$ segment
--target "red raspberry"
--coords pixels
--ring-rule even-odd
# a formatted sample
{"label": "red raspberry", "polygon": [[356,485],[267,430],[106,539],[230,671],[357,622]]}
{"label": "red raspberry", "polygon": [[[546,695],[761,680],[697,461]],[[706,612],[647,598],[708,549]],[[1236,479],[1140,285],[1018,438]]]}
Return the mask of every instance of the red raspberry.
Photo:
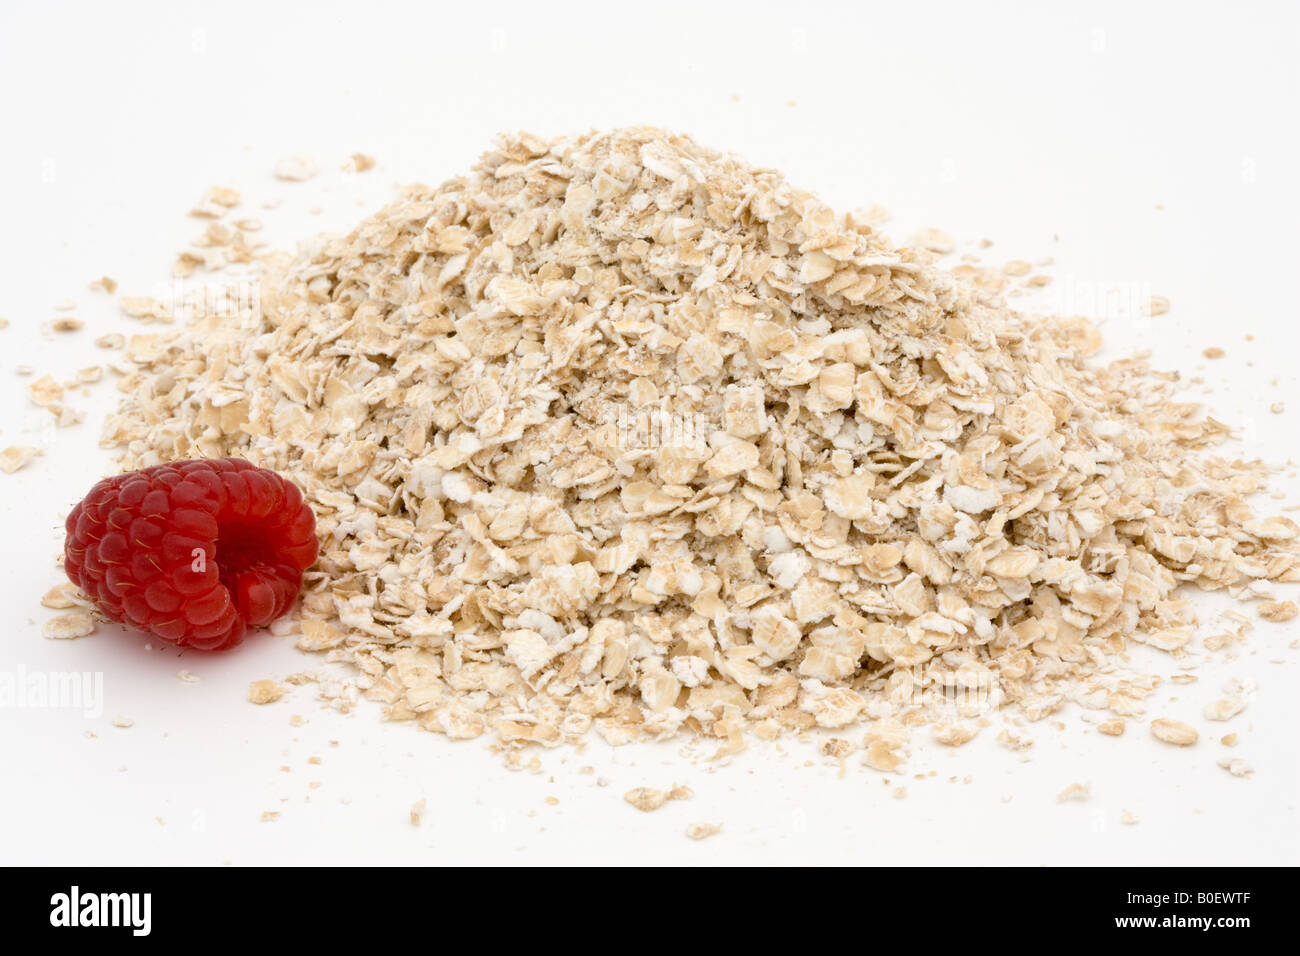
{"label": "red raspberry", "polygon": [[101,480],[67,517],[64,567],[69,578],[89,595],[100,610],[113,620],[139,628],[169,643],[206,650],[226,649],[241,643],[247,628],[267,625],[290,609],[300,588],[302,573],[317,557],[314,516],[297,487],[276,474],[240,459],[178,461]]}

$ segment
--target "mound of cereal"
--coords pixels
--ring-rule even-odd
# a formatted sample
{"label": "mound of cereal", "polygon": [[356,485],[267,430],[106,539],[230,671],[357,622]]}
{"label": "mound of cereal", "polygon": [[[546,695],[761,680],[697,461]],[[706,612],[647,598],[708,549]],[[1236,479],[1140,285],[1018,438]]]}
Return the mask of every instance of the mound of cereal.
{"label": "mound of cereal", "polygon": [[[933,242],[895,248],[862,215],[839,215],[777,174],[656,129],[635,128],[546,142],[527,135],[504,137],[465,178],[414,189],[343,237],[321,237],[267,262],[257,301],[196,316],[189,324],[131,347],[139,368],[107,433],[132,468],[180,458],[239,456],[296,480],[317,516],[321,559],[305,576],[300,645],[354,665],[353,686],[396,718],[445,735],[555,744],[596,730],[612,743],[685,731],[721,738],[726,753],[754,734],[863,725],[872,765],[890,767],[926,713],[946,713],[934,736],[951,745],[971,739],[980,712],[1008,705],[1037,720],[1071,700],[1121,717],[1138,713],[1155,682],[1119,665],[1130,641],[1177,653],[1196,626],[1179,584],[1215,589],[1300,578],[1294,522],[1255,515],[1243,499],[1262,487],[1268,468],[1211,454],[1229,430],[1175,397],[1176,379],[1135,360],[1094,363],[1101,336],[1082,319],[1033,318],[1013,311],[992,287],[936,265]],[[1291,602],[1273,602],[1270,616],[1295,614]]]}

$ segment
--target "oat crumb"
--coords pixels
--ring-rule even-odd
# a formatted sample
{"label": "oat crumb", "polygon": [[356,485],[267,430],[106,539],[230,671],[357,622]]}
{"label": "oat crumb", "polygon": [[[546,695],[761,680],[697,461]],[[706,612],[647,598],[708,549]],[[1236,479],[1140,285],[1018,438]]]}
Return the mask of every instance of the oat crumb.
{"label": "oat crumb", "polygon": [[627,803],[644,812],[650,812],[661,808],[669,798],[669,794],[662,790],[647,788],[636,788],[625,792],[624,799]]}
{"label": "oat crumb", "polygon": [[282,158],[275,164],[274,171],[275,177],[282,180],[298,182],[307,180],[315,176],[318,170],[315,160],[308,156],[301,155]]}
{"label": "oat crumb", "polygon": [[1031,738],[1019,735],[1008,729],[1004,729],[997,736],[997,742],[1008,749],[1015,751],[1025,751],[1032,747],[1034,742]]}
{"label": "oat crumb", "polygon": [[89,612],[84,610],[75,610],[56,616],[46,621],[42,628],[43,636],[48,639],[59,640],[69,640],[81,638],[92,634],[95,629],[95,623]]}
{"label": "oat crumb", "polygon": [[1233,696],[1213,701],[1205,706],[1202,713],[1206,719],[1216,721],[1225,721],[1230,719],[1243,711],[1246,706],[1246,701],[1242,698]]}
{"label": "oat crumb", "polygon": [[1067,802],[1080,802],[1087,801],[1091,795],[1090,783],[1078,783],[1076,782],[1069,785],[1057,795],[1056,800],[1058,803]]}
{"label": "oat crumb", "polygon": [[1097,725],[1097,730],[1104,735],[1113,736],[1121,736],[1124,732],[1127,724],[1123,718],[1113,718],[1103,721]]}
{"label": "oat crumb", "polygon": [[1188,724],[1168,718],[1157,718],[1151,722],[1151,733],[1157,739],[1165,743],[1177,746],[1189,746],[1195,744],[1199,735],[1197,731]]}
{"label": "oat crumb", "polygon": [[720,832],[722,828],[722,824],[707,823],[694,823],[689,825],[685,829],[685,835],[689,838],[696,841],[702,840],[715,835]]}
{"label": "oat crumb", "polygon": [[1222,758],[1217,761],[1218,766],[1225,770],[1230,774],[1235,777],[1243,778],[1248,777],[1254,773],[1254,768],[1244,760],[1237,758]]}
{"label": "oat crumb", "polygon": [[1279,623],[1294,619],[1297,614],[1297,606],[1295,602],[1287,600],[1288,601],[1269,601],[1260,605],[1257,612],[1260,617],[1271,622]]}
{"label": "oat crumb", "polygon": [[376,164],[376,160],[371,156],[359,152],[353,154],[341,167],[344,171],[359,172],[367,171],[373,168]]}
{"label": "oat crumb", "polygon": [[259,680],[250,683],[249,694],[248,698],[250,702],[260,705],[271,703],[281,699],[288,691],[290,687],[273,680]]}
{"label": "oat crumb", "polygon": [[42,597],[40,603],[46,608],[62,610],[85,605],[88,600],[81,595],[81,591],[69,582],[52,586]]}
{"label": "oat crumb", "polygon": [[1147,305],[1146,312],[1148,316],[1155,317],[1168,313],[1171,307],[1169,299],[1165,297],[1152,295]]}
{"label": "oat crumb", "polygon": [[42,454],[40,449],[29,446],[10,446],[0,451],[0,470],[7,474],[12,474],[27,466],[34,458]]}
{"label": "oat crumb", "polygon": [[978,733],[978,728],[970,724],[956,724],[944,723],[935,726],[933,733],[934,739],[943,745],[955,747],[964,745],[974,738]]}

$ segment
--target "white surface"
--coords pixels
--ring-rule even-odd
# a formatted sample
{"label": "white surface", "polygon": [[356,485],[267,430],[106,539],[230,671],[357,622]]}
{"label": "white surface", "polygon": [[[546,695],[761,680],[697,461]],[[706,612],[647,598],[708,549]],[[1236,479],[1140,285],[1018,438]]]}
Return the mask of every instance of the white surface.
{"label": "white surface", "polygon": [[[993,744],[996,726],[955,752],[926,742],[890,785],[851,756],[846,774],[807,747],[755,748],[723,768],[684,755],[682,745],[541,752],[542,774],[512,773],[479,742],[458,745],[404,726],[383,726],[368,706],[348,718],[318,709],[306,687],[264,709],[244,703],[247,682],[313,665],[285,640],[263,635],[223,657],[155,649],[108,629],[74,643],[41,639],[39,594],[62,578],[54,565],[65,511],[109,465],[94,441],[116,394],[107,382],[72,404],[89,412],[86,425],[56,432],[27,400],[19,363],[61,376],[107,357],[90,344],[95,335],[132,326],[85,283],[107,272],[130,294],[166,286],[171,258],[203,225],[183,214],[210,184],[236,185],[277,246],[324,228],[346,228],[402,180],[440,181],[465,170],[497,130],[522,127],[544,135],[632,123],[663,124],[781,170],[841,208],[881,203],[893,210],[898,235],[933,224],[962,239],[993,238],[989,260],[1056,258],[1054,295],[1080,310],[1093,289],[1138,286],[1172,299],[1173,312],[1150,322],[1109,322],[1109,355],[1153,346],[1160,366],[1205,374],[1216,414],[1245,428],[1246,453],[1281,461],[1296,455],[1297,255],[1297,12],[1291,4],[1076,4],[1077,13],[1006,4],[749,4],[741,15],[699,3],[609,4],[386,4],[149,3],[136,5],[5,3],[0,9],[0,309],[13,325],[0,333],[0,444],[38,444],[47,452],[32,468],[0,479],[5,564],[0,672],[103,672],[106,712],[98,720],[55,708],[0,708],[0,863],[442,862],[1297,863],[1296,624],[1259,626],[1239,653],[1188,687],[1165,687],[1150,708],[1198,725],[1203,739],[1188,751],[1158,745],[1136,721],[1122,739],[1100,738],[1070,709],[1062,732],[1038,724],[1029,762]],[[1198,713],[1229,675],[1259,681],[1252,706],[1229,725],[1207,724]],[[698,796],[643,815],[621,801],[627,788],[688,783]],[[319,158],[324,173],[309,185],[279,184],[268,175],[276,158],[303,151]],[[1236,780],[1215,765],[1223,732],[1237,730],[1256,776]],[[56,338],[37,330],[70,295],[88,330]],[[359,177],[337,168],[355,150],[375,154],[380,167]],[[1091,801],[1058,805],[1054,795],[1074,781],[1092,781]],[[722,834],[697,844],[681,834],[692,821],[723,822]],[[430,806],[423,828],[412,829],[406,812],[422,796]],[[1228,351],[1216,364],[1199,358],[1210,344]],[[129,731],[110,726],[117,713],[136,720]],[[1124,808],[1141,816],[1138,826],[1119,825]]]}

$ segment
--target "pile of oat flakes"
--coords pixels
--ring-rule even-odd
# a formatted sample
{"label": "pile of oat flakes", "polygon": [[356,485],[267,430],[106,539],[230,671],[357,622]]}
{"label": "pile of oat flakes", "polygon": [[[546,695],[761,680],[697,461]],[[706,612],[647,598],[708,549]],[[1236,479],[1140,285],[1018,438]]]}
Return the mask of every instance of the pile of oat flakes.
{"label": "pile of oat flakes", "polygon": [[184,327],[132,338],[124,406],[108,422],[106,443],[123,448],[123,468],[185,457],[239,455],[294,479],[317,511],[322,550],[301,604],[299,645],[355,667],[353,685],[395,718],[453,737],[553,744],[596,732],[615,743],[688,731],[721,739],[723,752],[803,728],[866,727],[870,765],[895,768],[913,727],[930,722],[940,742],[963,744],[997,706],[1038,720],[1071,701],[1118,719],[1139,713],[1158,681],[1124,665],[1130,641],[1180,654],[1196,628],[1180,583],[1261,599],[1261,615],[1279,621],[1296,613],[1259,585],[1300,580],[1295,522],[1255,515],[1243,499],[1264,485],[1266,466],[1211,456],[1229,429],[1175,397],[1177,376],[1153,372],[1139,359],[1093,364],[1101,336],[1082,318],[1026,318],[985,285],[941,268],[925,248],[896,247],[876,233],[868,215],[839,215],[778,175],[655,129],[637,128],[547,142],[524,134],[502,139],[470,174],[434,189],[417,186],[344,237],[321,237],[265,261],[257,302],[199,313]]}

